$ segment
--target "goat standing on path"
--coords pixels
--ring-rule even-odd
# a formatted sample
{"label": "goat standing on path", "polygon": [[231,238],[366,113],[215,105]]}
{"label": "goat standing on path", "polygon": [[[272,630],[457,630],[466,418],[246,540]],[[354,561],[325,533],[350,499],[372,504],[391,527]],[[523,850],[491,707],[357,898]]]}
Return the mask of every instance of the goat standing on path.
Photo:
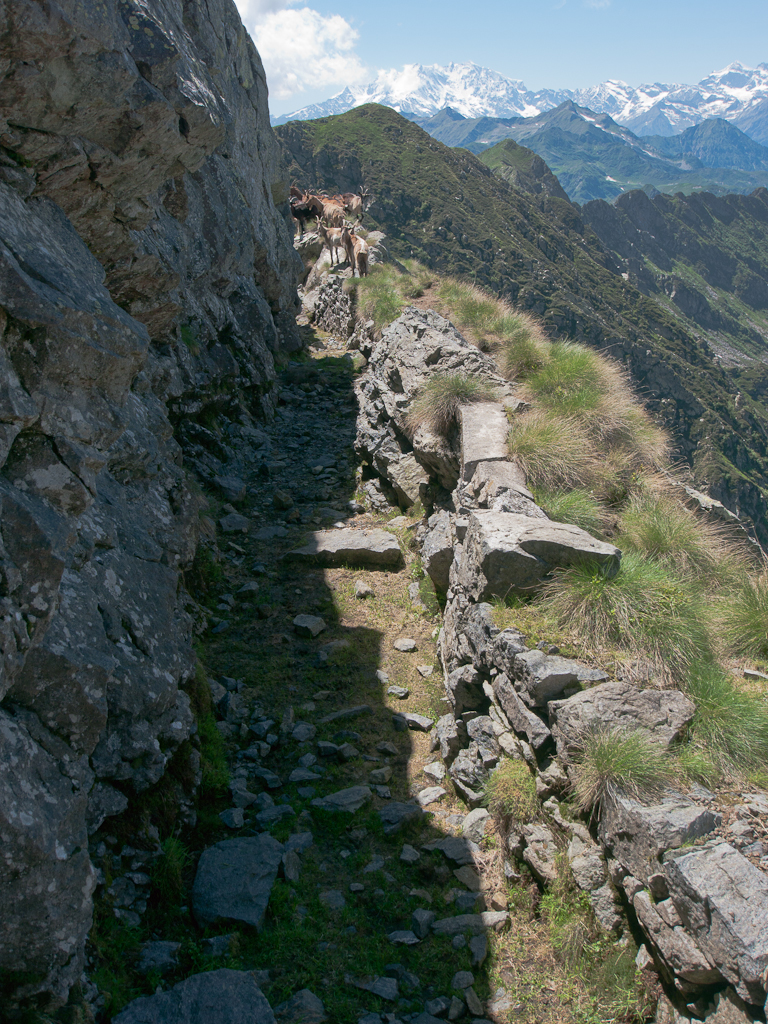
{"label": "goat standing on path", "polygon": [[348,256],[349,250],[344,240],[345,233],[349,236],[348,228],[340,227],[326,227],[323,223],[318,223],[318,233],[329,250],[331,265],[334,266],[334,252],[336,255],[336,263],[339,264],[338,250],[343,247]]}
{"label": "goat standing on path", "polygon": [[366,241],[362,238],[352,233],[351,237],[353,244],[354,258],[353,265],[353,277],[355,264],[356,264],[359,277],[368,276],[369,247]]}

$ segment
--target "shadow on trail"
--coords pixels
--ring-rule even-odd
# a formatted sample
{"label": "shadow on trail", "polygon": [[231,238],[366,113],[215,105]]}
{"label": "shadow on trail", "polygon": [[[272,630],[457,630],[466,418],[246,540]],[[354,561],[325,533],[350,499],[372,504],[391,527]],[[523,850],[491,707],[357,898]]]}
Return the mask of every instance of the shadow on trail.
{"label": "shadow on trail", "polygon": [[[481,966],[483,940],[470,943],[478,921],[445,925],[437,935],[432,922],[485,909],[466,840],[456,839],[445,849],[423,849],[458,833],[466,808],[457,806],[448,780],[444,797],[423,812],[414,796],[437,781],[420,770],[441,757],[431,751],[428,733],[410,731],[396,712],[415,712],[435,719],[447,710],[433,636],[438,620],[419,616],[408,598],[409,561],[398,571],[321,567],[283,557],[317,529],[385,527],[387,515],[364,513],[354,503],[358,484],[353,449],[356,409],[350,360],[328,356],[288,364],[280,376],[280,402],[275,422],[264,429],[269,440],[245,460],[246,499],[229,507],[212,496],[209,514],[218,521],[234,511],[253,520],[249,533],[219,534],[220,562],[202,574],[199,594],[213,615],[197,649],[207,678],[196,683],[204,780],[194,825],[170,821],[148,911],[121,946],[102,940],[101,951],[118,978],[102,1019],[107,1020],[131,998],[170,986],[196,972],[224,967],[264,972],[259,981],[273,1009],[306,988],[322,999],[329,1021],[352,1024],[368,1013],[368,1022],[449,1011],[480,1018],[489,987]],[[311,845],[300,851],[298,867],[280,869],[260,930],[232,919],[202,930],[194,921],[191,889],[200,853],[217,842],[266,831],[283,844],[292,835],[311,832]],[[137,969],[141,944],[149,940],[178,941],[177,964],[143,973]],[[326,811],[312,802],[351,787],[366,787],[370,794],[354,813]],[[299,615],[319,616],[326,626],[316,636],[302,636],[293,621]],[[230,829],[219,815],[244,802],[238,791],[256,798],[242,809],[244,825]],[[415,653],[397,651],[392,644],[400,636],[415,640]],[[387,692],[394,684],[411,692],[404,700]],[[374,593],[362,599],[354,591],[360,581]],[[410,531],[397,532],[405,548]]]}

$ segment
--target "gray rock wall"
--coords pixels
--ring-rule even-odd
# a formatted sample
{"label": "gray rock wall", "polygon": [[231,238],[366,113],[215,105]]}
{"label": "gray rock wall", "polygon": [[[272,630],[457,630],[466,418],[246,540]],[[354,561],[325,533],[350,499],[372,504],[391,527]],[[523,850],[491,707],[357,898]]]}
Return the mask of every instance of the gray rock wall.
{"label": "gray rock wall", "polygon": [[88,832],[159,781],[194,729],[189,700],[183,688],[195,664],[180,572],[194,557],[200,510],[173,430],[208,409],[271,414],[275,356],[299,346],[294,317],[301,264],[290,243],[286,182],[268,120],[266,84],[261,62],[230,0],[201,3],[68,0],[50,4],[12,0],[0,8],[0,503],[0,846],[1,978],[12,1002],[31,1001],[46,1009],[61,1004],[81,970],[84,942],[91,922],[94,875],[88,855]]}

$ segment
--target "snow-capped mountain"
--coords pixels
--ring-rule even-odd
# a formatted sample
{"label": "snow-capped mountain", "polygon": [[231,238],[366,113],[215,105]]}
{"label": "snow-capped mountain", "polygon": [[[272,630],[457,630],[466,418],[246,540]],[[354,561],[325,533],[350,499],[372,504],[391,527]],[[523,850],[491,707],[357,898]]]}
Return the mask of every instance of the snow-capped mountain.
{"label": "snow-capped mountain", "polygon": [[736,63],[713,73],[695,85],[657,83],[635,87],[614,79],[584,90],[528,90],[522,82],[508,79],[494,71],[470,63],[445,65],[407,65],[401,70],[381,71],[373,83],[359,88],[348,88],[331,99],[273,119],[274,124],[321,117],[339,113],[368,102],[377,102],[414,117],[430,117],[448,105],[465,117],[531,117],[569,100],[598,113],[605,113],[637,134],[673,135],[708,118],[726,118],[758,142],[768,145],[768,64],[763,63],[752,69]]}
{"label": "snow-capped mountain", "polygon": [[401,113],[422,117],[430,116],[448,105],[466,117],[489,116],[499,117],[530,116],[551,108],[571,97],[570,92],[546,90],[538,93],[530,92],[522,82],[510,80],[496,72],[471,63],[446,66],[411,64],[400,70],[381,71],[373,83],[354,89],[349,87],[331,99],[274,119],[272,124],[281,124],[291,120],[310,119],[339,113],[365,103],[374,102],[389,106]]}

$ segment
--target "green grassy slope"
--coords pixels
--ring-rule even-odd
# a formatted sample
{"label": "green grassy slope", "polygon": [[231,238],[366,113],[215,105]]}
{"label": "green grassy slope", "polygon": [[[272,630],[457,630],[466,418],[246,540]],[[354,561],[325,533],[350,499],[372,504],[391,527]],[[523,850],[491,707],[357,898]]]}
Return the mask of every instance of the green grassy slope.
{"label": "green grassy slope", "polygon": [[683,456],[694,465],[699,483],[708,485],[716,497],[760,521],[761,534],[768,539],[765,492],[768,487],[768,412],[760,399],[739,402],[739,384],[717,362],[692,323],[643,293],[621,275],[626,272],[621,260],[606,248],[573,205],[548,195],[532,196],[511,187],[465,150],[447,148],[389,108],[369,104],[335,117],[277,127],[292,177],[306,185],[337,191],[357,188],[363,182],[376,197],[365,222],[386,231],[392,253],[400,259],[414,257],[439,272],[475,282],[543,317],[551,335],[581,340],[613,355],[629,368],[649,409],[672,429]]}

